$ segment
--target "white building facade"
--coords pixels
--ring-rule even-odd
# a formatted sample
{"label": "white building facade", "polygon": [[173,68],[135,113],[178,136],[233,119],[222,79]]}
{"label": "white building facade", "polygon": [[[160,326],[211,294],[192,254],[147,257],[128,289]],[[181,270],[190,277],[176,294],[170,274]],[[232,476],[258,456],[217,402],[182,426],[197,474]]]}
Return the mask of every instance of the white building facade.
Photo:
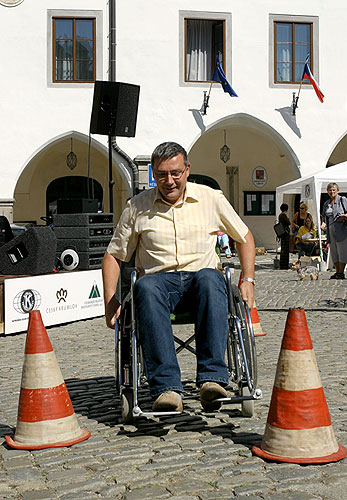
{"label": "white building facade", "polygon": [[[126,154],[137,161],[140,171],[140,189],[148,187],[147,167],[152,150],[161,142],[172,139],[186,147],[190,159],[192,176],[219,186],[253,232],[257,246],[274,247],[275,191],[277,186],[347,159],[347,110],[346,81],[347,11],[344,0],[333,0],[328,4],[324,0],[291,1],[177,0],[144,2],[140,0],[114,0],[116,16],[116,81],[140,85],[140,92],[136,136],[132,138],[117,138],[118,144]],[[0,30],[2,42],[2,77],[0,82],[1,138],[0,173],[0,212],[16,223],[45,223],[40,219],[53,211],[58,199],[96,196],[100,207],[108,212],[108,153],[107,136],[94,135],[88,140],[95,80],[109,80],[109,3],[105,0],[35,0],[0,0]],[[117,221],[126,200],[132,193],[130,168],[122,156],[113,151],[114,213]],[[323,104],[319,101],[311,84],[302,84],[295,116],[292,109],[293,92],[297,98],[304,62],[308,54],[311,71],[325,96]],[[223,91],[220,83],[211,83],[215,60],[219,53],[227,79],[239,97],[232,97]],[[205,92],[210,95],[206,115],[201,111]],[[67,166],[67,155],[72,151],[78,164]],[[288,196],[291,215],[298,200]]]}

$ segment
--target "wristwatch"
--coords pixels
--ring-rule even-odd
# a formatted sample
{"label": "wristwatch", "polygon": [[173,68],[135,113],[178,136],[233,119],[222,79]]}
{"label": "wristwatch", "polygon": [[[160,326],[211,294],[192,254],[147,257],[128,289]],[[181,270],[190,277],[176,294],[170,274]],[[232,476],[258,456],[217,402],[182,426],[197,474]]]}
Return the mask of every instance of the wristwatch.
{"label": "wristwatch", "polygon": [[242,278],[242,282],[246,282],[245,281],[252,283],[254,286],[255,284],[255,279],[254,279],[247,277],[246,278]]}

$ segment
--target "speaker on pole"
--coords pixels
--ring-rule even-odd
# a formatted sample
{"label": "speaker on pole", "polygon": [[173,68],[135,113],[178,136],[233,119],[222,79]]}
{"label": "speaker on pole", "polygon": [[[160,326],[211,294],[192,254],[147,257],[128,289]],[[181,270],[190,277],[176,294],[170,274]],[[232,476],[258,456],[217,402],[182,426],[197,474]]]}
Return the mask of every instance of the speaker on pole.
{"label": "speaker on pole", "polygon": [[95,81],[93,103],[90,127],[90,133],[103,135],[133,137],[135,136],[137,117],[140,87],[136,85],[121,82],[99,81]]}

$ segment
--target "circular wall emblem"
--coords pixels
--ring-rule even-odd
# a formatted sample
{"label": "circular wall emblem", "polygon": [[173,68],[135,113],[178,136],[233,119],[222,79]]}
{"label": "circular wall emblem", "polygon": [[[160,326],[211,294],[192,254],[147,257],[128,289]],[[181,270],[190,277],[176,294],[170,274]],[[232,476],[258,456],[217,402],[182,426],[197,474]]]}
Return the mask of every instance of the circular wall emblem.
{"label": "circular wall emblem", "polygon": [[264,167],[260,166],[258,166],[253,170],[252,177],[253,184],[257,187],[262,187],[266,184],[267,180],[267,173]]}
{"label": "circular wall emblem", "polygon": [[13,306],[16,311],[22,314],[25,314],[32,310],[36,309],[40,306],[41,302],[41,297],[39,293],[35,290],[28,289],[18,293],[15,297],[13,302]]}
{"label": "circular wall emblem", "polygon": [[11,7],[13,7],[19,5],[24,0],[0,0],[0,5]]}

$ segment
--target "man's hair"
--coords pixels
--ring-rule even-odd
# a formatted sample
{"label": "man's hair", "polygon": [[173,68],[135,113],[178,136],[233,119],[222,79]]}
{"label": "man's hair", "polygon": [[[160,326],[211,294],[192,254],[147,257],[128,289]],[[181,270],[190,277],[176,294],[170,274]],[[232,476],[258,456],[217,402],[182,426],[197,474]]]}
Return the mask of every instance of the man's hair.
{"label": "man's hair", "polygon": [[333,187],[336,186],[336,187],[339,192],[339,187],[337,183],[336,182],[332,182],[328,184],[326,189],[328,190]]}
{"label": "man's hair", "polygon": [[289,207],[288,208],[288,204],[284,203],[282,204],[281,204],[280,208],[281,212],[283,212],[287,211]]}
{"label": "man's hair", "polygon": [[152,169],[155,165],[155,163],[158,159],[158,165],[163,161],[174,157],[178,155],[178,154],[182,154],[184,161],[185,167],[189,166],[188,165],[188,159],[186,150],[182,146],[177,143],[173,142],[164,142],[157,146],[154,150],[151,157],[151,161]]}

